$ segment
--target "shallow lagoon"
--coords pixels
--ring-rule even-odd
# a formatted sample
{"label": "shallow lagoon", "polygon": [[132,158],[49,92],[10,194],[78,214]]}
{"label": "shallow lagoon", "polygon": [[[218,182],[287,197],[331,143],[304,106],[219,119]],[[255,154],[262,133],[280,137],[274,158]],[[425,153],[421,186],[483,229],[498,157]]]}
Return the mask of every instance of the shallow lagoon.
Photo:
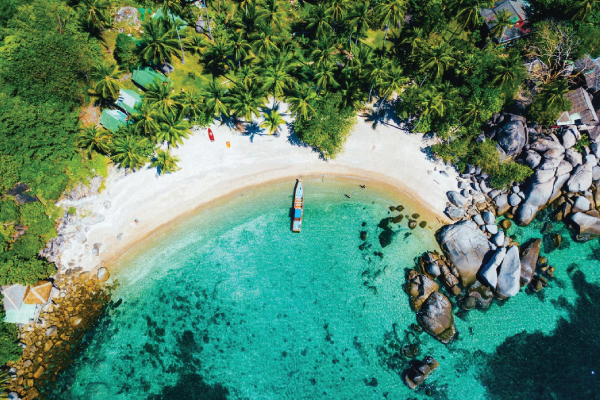
{"label": "shallow lagoon", "polygon": [[[457,320],[459,340],[447,347],[420,333],[421,356],[432,355],[442,364],[418,393],[404,387],[400,374],[409,361],[393,356],[415,319],[402,288],[405,272],[422,252],[437,248],[431,228],[408,230],[406,219],[399,225],[393,243],[382,250],[377,239],[379,220],[390,216],[389,205],[407,204],[396,196],[369,183],[366,190],[357,189],[358,182],[334,180],[305,182],[307,197],[302,234],[291,234],[289,216],[294,181],[248,191],[205,210],[139,246],[117,266],[119,285],[112,298],[121,305],[111,308],[88,338],[87,346],[72,367],[60,375],[53,397],[59,399],[283,399],[405,399],[409,397],[451,399],[565,398],[560,390],[570,387],[565,379],[577,377],[579,393],[589,387],[588,398],[599,395],[595,355],[600,354],[598,339],[589,337],[600,324],[594,301],[575,301],[595,295],[599,279],[598,242],[572,245],[564,231],[564,246],[548,255],[557,277],[541,295],[522,293],[504,304],[495,304],[486,312],[473,311]],[[529,237],[540,237],[538,224],[527,228],[510,228],[522,244]],[[361,252],[360,231],[366,230],[371,247]],[[409,207],[404,213],[420,212]],[[352,192],[351,200],[342,194]],[[373,254],[382,251],[383,259]]]}

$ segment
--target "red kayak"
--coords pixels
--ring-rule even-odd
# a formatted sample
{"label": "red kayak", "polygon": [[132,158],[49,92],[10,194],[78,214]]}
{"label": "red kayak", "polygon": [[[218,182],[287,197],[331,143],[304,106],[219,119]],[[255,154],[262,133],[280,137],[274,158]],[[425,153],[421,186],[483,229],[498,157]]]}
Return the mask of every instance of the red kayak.
{"label": "red kayak", "polygon": [[208,131],[208,135],[211,142],[214,142],[214,136],[211,129],[209,127]]}

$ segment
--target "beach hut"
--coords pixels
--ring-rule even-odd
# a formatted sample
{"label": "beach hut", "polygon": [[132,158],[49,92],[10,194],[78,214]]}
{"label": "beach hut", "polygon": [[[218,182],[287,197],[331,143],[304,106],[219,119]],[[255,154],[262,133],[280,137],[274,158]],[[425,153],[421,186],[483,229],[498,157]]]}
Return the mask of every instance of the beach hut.
{"label": "beach hut", "polygon": [[52,282],[48,281],[39,281],[34,285],[28,285],[25,293],[23,299],[23,304],[44,304],[48,302],[53,287]]}
{"label": "beach hut", "polygon": [[142,101],[142,96],[134,90],[121,89],[117,100],[115,105],[125,111],[126,113],[131,114],[135,113],[137,108],[141,107]]}
{"label": "beach hut", "polygon": [[586,130],[593,129],[600,121],[593,105],[591,96],[581,87],[570,92],[565,96],[572,104],[571,110],[563,112],[557,121],[557,126],[573,125],[577,125],[580,130]]}
{"label": "beach hut", "polygon": [[501,1],[496,1],[493,7],[480,9],[480,13],[484,19],[487,26],[490,31],[493,29],[496,24],[495,20],[501,12],[507,12],[511,17],[512,26],[503,28],[503,31],[499,37],[494,38],[494,41],[500,44],[506,43],[517,39],[526,35],[530,32],[526,27],[527,23],[527,11],[529,10],[530,6],[528,2],[523,0],[503,0]]}
{"label": "beach hut", "polygon": [[164,75],[155,71],[149,67],[144,67],[138,69],[133,72],[132,80],[137,84],[143,88],[148,89],[149,85],[156,81],[156,82],[161,83],[169,82],[171,80]]}
{"label": "beach hut", "polygon": [[113,132],[115,132],[120,127],[128,123],[126,114],[119,110],[112,110],[106,109],[101,112],[100,122],[105,128]]}
{"label": "beach hut", "polygon": [[23,299],[26,291],[26,287],[22,285],[18,284],[14,284],[10,286],[4,286],[2,289],[4,310],[6,311],[10,310],[19,311],[23,303]]}

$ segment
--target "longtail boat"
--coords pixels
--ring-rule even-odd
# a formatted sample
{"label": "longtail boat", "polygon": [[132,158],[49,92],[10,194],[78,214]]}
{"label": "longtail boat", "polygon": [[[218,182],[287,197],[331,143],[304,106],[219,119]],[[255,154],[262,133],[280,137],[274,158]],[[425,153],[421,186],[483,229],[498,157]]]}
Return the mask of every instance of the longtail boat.
{"label": "longtail boat", "polygon": [[303,207],[304,195],[303,191],[302,180],[298,178],[295,190],[294,197],[293,213],[292,230],[294,232],[301,232],[301,227],[303,215]]}

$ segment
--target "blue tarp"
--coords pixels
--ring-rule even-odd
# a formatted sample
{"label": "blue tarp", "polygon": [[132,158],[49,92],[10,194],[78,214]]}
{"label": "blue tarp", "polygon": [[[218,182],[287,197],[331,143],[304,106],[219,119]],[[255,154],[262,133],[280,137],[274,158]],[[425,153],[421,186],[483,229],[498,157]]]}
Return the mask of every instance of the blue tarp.
{"label": "blue tarp", "polygon": [[294,218],[301,218],[302,214],[302,210],[300,209],[295,209]]}

